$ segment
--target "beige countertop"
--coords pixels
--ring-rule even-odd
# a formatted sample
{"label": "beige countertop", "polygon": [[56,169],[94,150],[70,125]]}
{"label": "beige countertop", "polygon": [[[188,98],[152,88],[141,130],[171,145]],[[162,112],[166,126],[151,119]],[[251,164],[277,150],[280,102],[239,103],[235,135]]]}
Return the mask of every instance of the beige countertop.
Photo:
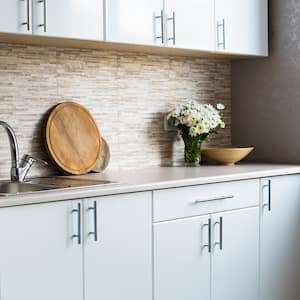
{"label": "beige countertop", "polygon": [[51,190],[4,197],[0,197],[0,207],[4,207],[31,204],[43,203],[47,202],[86,198],[125,193],[136,192],[179,187],[194,185],[258,178],[294,174],[300,174],[300,165],[260,164],[242,164],[234,166],[211,166],[189,167],[154,167],[134,170],[112,171],[108,171],[102,174],[90,174],[75,178],[101,179],[119,182],[117,184],[79,188],[73,188],[61,190]]}

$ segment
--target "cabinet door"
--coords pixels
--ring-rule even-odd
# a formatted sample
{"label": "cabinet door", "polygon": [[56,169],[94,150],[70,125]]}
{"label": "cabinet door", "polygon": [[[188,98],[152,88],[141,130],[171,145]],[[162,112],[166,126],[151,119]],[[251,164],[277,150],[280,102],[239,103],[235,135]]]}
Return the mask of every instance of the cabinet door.
{"label": "cabinet door", "polygon": [[17,33],[26,33],[30,34],[32,32],[31,15],[31,0],[0,0],[0,32]]}
{"label": "cabinet door", "polygon": [[59,37],[84,39],[95,40],[103,40],[103,1],[99,0],[42,0],[44,1],[37,0],[33,0],[34,22],[34,34]]}
{"label": "cabinet door", "polygon": [[208,216],[162,222],[154,224],[154,300],[164,300],[168,299],[177,300],[210,300],[210,255],[208,245],[210,240],[209,220]]}
{"label": "cabinet door", "polygon": [[106,41],[135,44],[144,44],[151,45],[155,44],[162,45],[163,35],[163,0],[108,0],[106,3],[106,20],[107,24],[106,29]]}
{"label": "cabinet door", "polygon": [[300,273],[300,261],[299,257],[300,241],[300,175],[291,175],[272,178],[270,180],[262,179],[262,200],[261,223],[261,300],[280,300],[285,299],[292,300],[296,300],[300,299],[300,287],[299,283]]}
{"label": "cabinet door", "polygon": [[71,202],[61,202],[45,204],[15,207],[13,208],[0,208],[0,285],[1,299],[6,300],[28,299],[33,300],[64,300],[68,299],[77,300],[82,300],[83,294],[82,257],[82,247],[76,239],[72,239],[73,234],[77,234],[78,222],[77,215],[74,211],[72,215],[72,210],[77,208],[77,203]]}
{"label": "cabinet door", "polygon": [[106,299],[113,300],[152,300],[152,226],[151,203],[151,192],[147,193],[137,193],[125,195],[108,196],[85,202],[85,246],[84,250],[85,272],[85,300],[92,300]]}
{"label": "cabinet door", "polygon": [[180,0],[165,0],[166,22],[166,42],[168,46],[174,46],[178,48],[196,49],[213,51],[215,49],[214,44],[214,1],[210,0],[188,0],[184,1]]}
{"label": "cabinet door", "polygon": [[257,300],[259,295],[259,207],[252,208],[218,214],[213,216],[214,236],[214,245],[212,263],[212,300]]}
{"label": "cabinet door", "polygon": [[216,18],[216,36],[217,50],[232,53],[255,55],[261,55],[265,56],[268,55],[268,0],[215,0]]}

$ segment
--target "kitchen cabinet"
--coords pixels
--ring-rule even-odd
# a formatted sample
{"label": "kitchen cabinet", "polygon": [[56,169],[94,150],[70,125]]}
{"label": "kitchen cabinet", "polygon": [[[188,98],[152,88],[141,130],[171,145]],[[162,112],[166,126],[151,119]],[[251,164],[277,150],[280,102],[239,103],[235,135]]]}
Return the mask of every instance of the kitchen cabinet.
{"label": "kitchen cabinet", "polygon": [[300,287],[299,283],[300,271],[300,261],[299,257],[300,241],[300,175],[290,175],[270,178],[261,180],[262,199],[261,204],[261,296],[260,300],[280,300],[284,299],[295,300],[299,299],[300,295]]}
{"label": "kitchen cabinet", "polygon": [[71,237],[78,234],[78,201],[66,201],[64,202],[23,206],[0,209],[0,298],[4,300],[29,299],[32,300],[64,300],[68,299],[77,300],[82,300],[83,290],[83,269],[82,260],[83,250],[77,239]]}
{"label": "kitchen cabinet", "polygon": [[111,0],[106,3],[107,41],[137,44],[174,46],[175,47],[191,49],[214,50],[214,8],[213,1],[207,0],[188,0],[184,2],[177,0],[153,0]]}
{"label": "kitchen cabinet", "polygon": [[14,33],[31,34],[32,32],[32,4],[31,0],[0,0],[0,32]]}
{"label": "kitchen cabinet", "polygon": [[33,0],[33,33],[36,35],[52,36],[56,37],[73,38],[93,40],[103,40],[103,24],[104,20],[103,11],[103,1],[97,0],[91,0],[87,1],[83,0],[53,0],[49,1],[43,0]]}
{"label": "kitchen cabinet", "polygon": [[212,221],[214,228],[212,263],[212,300],[222,300],[226,299],[235,300],[257,300],[259,295],[259,206],[254,208],[244,209],[216,214],[213,217]]}
{"label": "kitchen cabinet", "polygon": [[[123,49],[159,53],[167,53],[168,49],[162,50],[160,47],[172,48],[168,52],[184,55],[184,50],[196,50],[205,51],[211,54],[221,52],[225,54],[268,56],[268,0],[188,0],[184,1],[178,0],[53,0],[0,0],[0,33],[20,33],[39,36],[43,36],[43,45],[59,43],[59,45],[97,48],[101,49],[105,44],[96,42],[103,41],[126,44]],[[2,34],[0,39],[4,42],[29,43],[39,45],[39,39],[27,39],[22,36],[11,36]],[[155,45],[159,47],[150,48],[141,47],[137,49],[136,45]],[[120,49],[120,45],[109,44],[112,49]],[[45,37],[55,37],[66,38],[58,40],[48,39]],[[79,39],[76,43],[68,39]],[[194,51],[188,54],[197,55]],[[86,44],[85,39],[91,42]]]}
{"label": "kitchen cabinet", "polygon": [[152,235],[151,192],[139,193],[102,197],[85,201],[85,224],[84,228],[85,242],[84,252],[85,272],[85,300],[92,300],[104,299],[115,300],[152,300]]}
{"label": "kitchen cabinet", "polygon": [[300,175],[288,175],[269,178],[255,179],[164,189],[148,192],[141,192],[50,203],[0,208],[0,299],[7,300],[25,299],[38,300],[68,299],[79,300],[118,299],[131,300],[180,300],[184,299],[195,300],[283,300],[298,300],[300,293],[298,281],[300,274],[299,250],[300,246]]}
{"label": "kitchen cabinet", "polygon": [[180,0],[165,0],[165,15],[166,29],[165,38],[166,45],[178,48],[195,49],[214,51],[214,1],[208,0],[188,0],[184,1]]}
{"label": "kitchen cabinet", "polygon": [[[226,299],[235,300],[257,300],[259,295],[259,180],[250,180],[249,181],[233,182],[157,191],[154,192],[154,220],[158,220],[154,224],[154,300],[175,299],[205,299],[222,300]],[[245,208],[229,209],[240,207],[243,202]],[[204,215],[194,216],[195,211]],[[168,220],[173,213],[174,220]],[[179,208],[181,208],[182,219],[180,215]],[[214,211],[223,211],[215,214]]]}
{"label": "kitchen cabinet", "polygon": [[161,45],[163,44],[164,27],[163,22],[164,24],[163,0],[108,0],[106,3],[106,40],[111,42],[128,43],[132,44]]}
{"label": "kitchen cabinet", "polygon": [[121,299],[128,300],[152,300],[152,233],[151,192],[94,198],[90,200],[79,200],[5,208],[0,208],[0,299],[9,300],[23,299],[40,300],[64,300],[68,299],[77,300],[95,300],[102,299],[117,300]]}
{"label": "kitchen cabinet", "polygon": [[216,32],[216,47],[217,51],[232,53],[243,54],[267,56],[268,54],[268,0],[262,0],[215,0]]}
{"label": "kitchen cabinet", "polygon": [[210,300],[210,255],[208,246],[210,242],[209,225],[210,219],[208,215],[204,216],[158,223],[154,224],[154,300],[164,300],[168,299],[177,300],[187,299],[192,300]]}

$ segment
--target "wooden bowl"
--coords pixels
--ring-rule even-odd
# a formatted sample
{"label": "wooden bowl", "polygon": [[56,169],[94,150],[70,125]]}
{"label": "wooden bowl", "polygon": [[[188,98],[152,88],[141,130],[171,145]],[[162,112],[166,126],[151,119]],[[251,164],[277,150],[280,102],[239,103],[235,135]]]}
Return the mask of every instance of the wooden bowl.
{"label": "wooden bowl", "polygon": [[225,147],[221,148],[206,148],[202,150],[202,155],[220,164],[227,165],[233,165],[238,162],[245,158],[248,155],[254,150],[254,147]]}

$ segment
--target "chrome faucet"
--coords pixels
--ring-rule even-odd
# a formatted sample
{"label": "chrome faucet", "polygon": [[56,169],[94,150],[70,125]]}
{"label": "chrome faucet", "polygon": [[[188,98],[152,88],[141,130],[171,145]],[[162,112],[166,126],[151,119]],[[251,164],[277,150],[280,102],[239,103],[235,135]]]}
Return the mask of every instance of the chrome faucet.
{"label": "chrome faucet", "polygon": [[45,161],[38,159],[35,158],[27,154],[22,157],[21,162],[19,162],[19,153],[17,140],[16,135],[12,127],[7,123],[3,121],[0,121],[0,125],[6,130],[9,140],[11,153],[11,181],[14,181],[23,182],[30,169],[34,162],[40,162],[44,164],[44,165],[48,165],[49,164]]}

